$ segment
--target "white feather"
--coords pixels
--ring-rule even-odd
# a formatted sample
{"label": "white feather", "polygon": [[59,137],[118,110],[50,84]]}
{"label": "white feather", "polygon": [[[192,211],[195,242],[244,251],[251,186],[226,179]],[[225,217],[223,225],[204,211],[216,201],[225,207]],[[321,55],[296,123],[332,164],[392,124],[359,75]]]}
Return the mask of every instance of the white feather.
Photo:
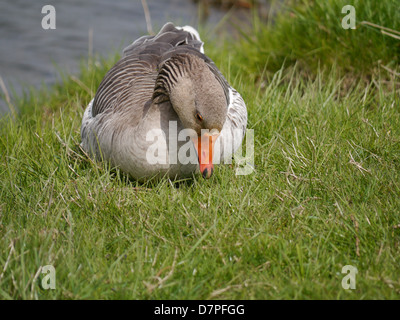
{"label": "white feather", "polygon": [[175,27],[179,30],[183,30],[190,33],[199,41],[203,43],[202,46],[201,44],[200,52],[204,54],[204,44],[201,39],[199,34],[197,30],[192,27],[187,25],[188,26],[179,27]]}

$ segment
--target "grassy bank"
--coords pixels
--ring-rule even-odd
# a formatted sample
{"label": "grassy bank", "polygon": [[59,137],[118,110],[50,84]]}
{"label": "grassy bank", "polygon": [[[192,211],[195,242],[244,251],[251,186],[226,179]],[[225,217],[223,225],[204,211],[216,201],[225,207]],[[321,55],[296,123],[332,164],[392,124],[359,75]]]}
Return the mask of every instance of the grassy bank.
{"label": "grassy bank", "polygon": [[[218,166],[212,180],[197,179],[178,183],[165,180],[158,184],[139,185],[103,164],[93,162],[79,149],[81,116],[103,76],[118,58],[94,59],[94,64],[83,65],[80,77],[66,76],[64,83],[18,104],[21,113],[18,119],[2,118],[0,129],[0,296],[4,299],[119,299],[395,299],[400,297],[399,241],[400,175],[399,78],[379,66],[378,59],[396,73],[399,41],[362,25],[354,30],[344,30],[333,24],[333,18],[343,16],[331,2],[327,4],[323,15],[304,2],[285,9],[274,25],[255,20],[253,34],[236,41],[206,44],[205,49],[231,83],[242,95],[248,106],[249,126],[255,133],[255,172],[247,176],[236,176],[233,166]],[[377,22],[374,10],[366,11],[375,1],[363,1],[364,19],[394,29],[399,21],[393,12]],[[40,266],[53,265],[56,270],[56,290],[42,290]],[[356,290],[344,290],[341,285],[344,265],[357,266]],[[348,37],[349,31],[357,49],[337,55],[340,39]],[[317,23],[328,26],[331,36],[324,40],[322,30],[308,36],[303,30],[313,30]],[[369,32],[375,35],[366,55],[357,59],[364,38],[370,37]],[[293,23],[293,12],[303,12],[303,23]],[[291,25],[292,33],[283,32],[285,26]],[[326,41],[327,50],[316,50]],[[288,41],[277,41],[284,33]],[[289,45],[301,47],[301,52]],[[384,1],[388,6],[395,1]]]}

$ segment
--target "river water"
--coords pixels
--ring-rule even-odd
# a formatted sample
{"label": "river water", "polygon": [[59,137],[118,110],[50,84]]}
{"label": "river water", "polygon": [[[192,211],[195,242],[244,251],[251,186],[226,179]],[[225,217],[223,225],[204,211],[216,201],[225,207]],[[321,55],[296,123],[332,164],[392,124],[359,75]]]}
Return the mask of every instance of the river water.
{"label": "river water", "polygon": [[[127,45],[140,36],[147,33],[146,22],[141,0],[38,0],[14,0],[8,1],[2,0],[0,7],[0,74],[11,96],[21,94],[29,85],[37,88],[55,83],[59,76],[59,69],[72,74],[77,73],[79,69],[79,64],[82,59],[87,57],[90,50],[94,53],[106,57],[116,50],[121,50]],[[168,0],[164,1],[146,0],[155,32],[165,23],[171,21],[178,25],[192,25],[196,27],[198,23],[198,5],[192,0]],[[55,7],[56,15],[56,30],[43,30],[41,21],[46,14],[42,14],[42,7],[49,4]],[[217,24],[227,12],[214,7],[209,12],[207,19],[207,24]],[[3,98],[3,90],[0,88],[0,115],[9,109]]]}

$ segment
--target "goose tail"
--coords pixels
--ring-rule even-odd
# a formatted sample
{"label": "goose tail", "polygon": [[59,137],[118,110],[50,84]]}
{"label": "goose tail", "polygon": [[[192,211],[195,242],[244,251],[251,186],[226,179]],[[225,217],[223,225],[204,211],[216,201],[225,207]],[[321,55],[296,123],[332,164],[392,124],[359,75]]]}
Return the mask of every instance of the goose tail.
{"label": "goose tail", "polygon": [[124,49],[123,54],[125,56],[129,55],[140,49],[144,44],[157,43],[166,43],[175,47],[182,45],[187,45],[191,46],[195,48],[204,54],[204,44],[201,40],[200,36],[197,30],[191,26],[185,26],[181,27],[177,26],[170,22],[167,22],[161,29],[157,35],[153,36],[147,35],[140,38],[135,41],[130,45]]}

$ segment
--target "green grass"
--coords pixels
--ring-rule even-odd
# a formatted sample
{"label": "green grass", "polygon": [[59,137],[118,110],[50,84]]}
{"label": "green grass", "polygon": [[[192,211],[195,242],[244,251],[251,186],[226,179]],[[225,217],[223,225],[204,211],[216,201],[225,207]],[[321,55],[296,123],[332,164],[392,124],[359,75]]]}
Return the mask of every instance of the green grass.
{"label": "green grass", "polygon": [[[400,13],[398,0],[375,1],[371,0],[328,0],[324,1],[310,0],[291,0],[287,6],[272,5],[271,18],[267,24],[262,22],[255,14],[251,32],[245,29],[241,31],[243,37],[241,43],[242,48],[235,53],[246,61],[246,69],[256,75],[265,70],[273,73],[280,69],[283,63],[290,64],[298,63],[306,75],[315,74],[318,70],[320,64],[330,66],[336,62],[339,69],[347,73],[369,78],[377,73],[382,66],[391,67],[398,66],[400,54],[400,40],[395,36],[400,37]],[[346,14],[340,13],[345,5],[354,5],[356,15],[356,29],[343,30],[341,23]],[[371,26],[369,23],[397,31],[397,33],[383,29],[390,34],[383,34],[380,28]]]}
{"label": "green grass", "polygon": [[[254,51],[252,44],[267,41],[256,33],[252,38],[207,45],[206,50],[248,104],[249,126],[255,133],[255,172],[247,176],[235,176],[235,166],[217,166],[213,178],[174,182],[165,179],[158,183],[138,184],[107,165],[91,161],[79,149],[81,116],[104,74],[118,57],[100,60],[88,67],[84,65],[79,80],[66,75],[63,83],[18,103],[21,113],[17,119],[5,118],[0,121],[0,296],[4,299],[311,299],[398,299],[400,295],[400,172],[400,103],[398,78],[379,68],[365,76],[369,60],[360,60],[365,68],[357,72],[348,71],[347,56],[333,61],[335,42],[329,43],[330,55],[314,54],[315,66],[300,54],[293,53],[274,67],[272,53],[284,51],[282,43],[272,43],[268,57]],[[42,290],[40,267],[51,264],[56,268],[56,290]],[[343,290],[341,268],[347,264],[358,268],[355,290]],[[255,28],[267,36],[277,37],[284,23],[285,12],[273,26],[257,22]],[[390,49],[373,53],[373,61],[391,59]],[[349,31],[334,29],[336,33],[344,37],[345,32],[354,32],[354,42],[361,29]],[[378,49],[388,38],[380,36],[375,39]],[[315,34],[315,47],[322,40]]]}

